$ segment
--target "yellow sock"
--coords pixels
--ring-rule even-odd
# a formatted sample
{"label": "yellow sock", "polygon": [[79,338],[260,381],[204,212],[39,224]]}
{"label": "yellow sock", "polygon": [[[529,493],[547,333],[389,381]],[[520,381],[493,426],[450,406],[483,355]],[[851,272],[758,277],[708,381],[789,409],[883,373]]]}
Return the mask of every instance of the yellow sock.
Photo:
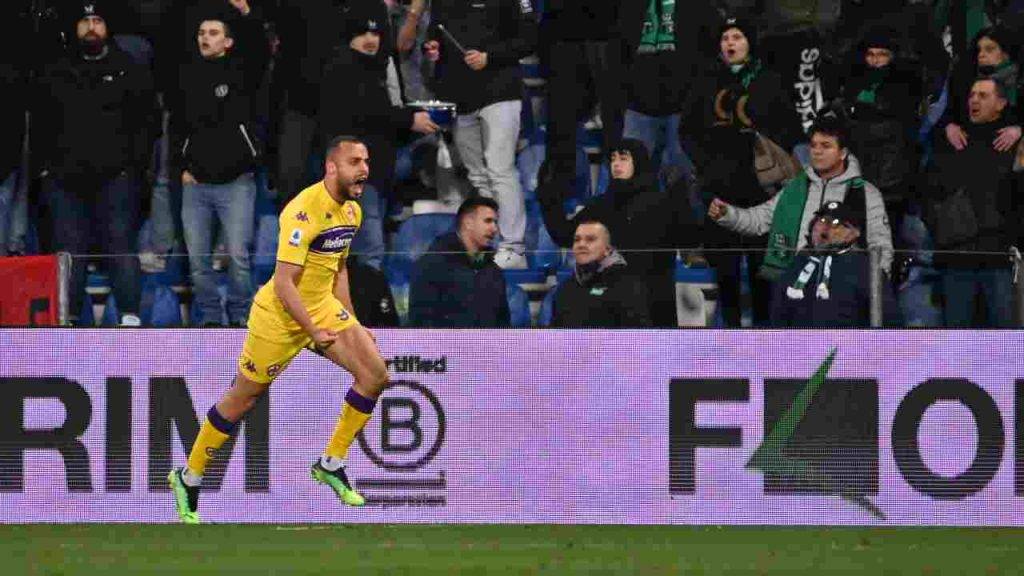
{"label": "yellow sock", "polygon": [[337,458],[345,458],[349,448],[355,437],[363,428],[371,416],[375,401],[366,398],[350,389],[337,424],[324,452],[326,456]]}
{"label": "yellow sock", "polygon": [[211,408],[210,412],[202,425],[199,433],[189,455],[187,463],[188,469],[193,473],[199,476],[203,475],[208,464],[212,459],[216,452],[230,436],[230,432],[234,427],[234,423],[229,423],[217,412],[215,408]]}

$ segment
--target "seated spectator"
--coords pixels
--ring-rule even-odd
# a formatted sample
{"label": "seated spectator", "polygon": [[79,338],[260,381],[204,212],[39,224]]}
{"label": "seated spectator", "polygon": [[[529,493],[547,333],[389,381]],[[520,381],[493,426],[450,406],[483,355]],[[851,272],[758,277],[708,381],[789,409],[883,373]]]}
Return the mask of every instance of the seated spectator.
{"label": "seated spectator", "polygon": [[899,245],[899,236],[911,191],[912,177],[917,173],[916,132],[918,125],[918,109],[922,95],[922,78],[915,63],[899,59],[900,52],[891,30],[879,28],[869,32],[859,46],[850,73],[842,91],[842,105],[850,120],[851,149],[855,151],[861,163],[864,178],[876,185],[881,191],[895,242]]}
{"label": "seated spectator", "polygon": [[972,121],[968,117],[968,101],[976,78],[989,77],[999,80],[1004,90],[1009,107],[1000,116],[1008,121],[998,132],[989,144],[1000,153],[1014,148],[1022,135],[1021,122],[1024,118],[1024,97],[1020,97],[1022,77],[1014,55],[1017,46],[1012,36],[1001,28],[988,28],[979,32],[973,44],[971,58],[960,62],[952,72],[949,84],[949,99],[945,113],[938,126],[944,128],[947,142],[957,150],[963,150],[967,144],[967,135],[964,126]]}
{"label": "seated spectator", "polygon": [[[998,150],[991,145],[1009,124],[1009,103],[1005,86],[997,79],[985,78],[975,81],[968,102],[969,123],[963,127],[965,141],[960,149],[941,137],[937,138],[934,167],[929,176],[931,186],[926,207],[926,217],[937,251],[933,260],[941,272],[945,297],[944,312],[946,325],[951,327],[984,326],[1009,326],[1012,318],[1012,284],[1010,260],[1007,254],[1019,235],[1021,208],[1021,175],[1013,172],[1014,150]],[[984,296],[986,314],[980,324],[973,321],[979,293]],[[942,251],[962,251],[966,253],[950,254]],[[991,253],[987,255],[970,254],[978,251]]]}
{"label": "seated spectator", "polygon": [[632,274],[625,258],[613,248],[611,236],[607,227],[597,220],[582,220],[577,224],[573,245],[575,261],[573,275],[558,285],[554,300],[551,326],[563,328],[635,328],[652,326],[646,301],[647,290],[642,279]]}
{"label": "seated spectator", "polygon": [[389,56],[381,50],[381,26],[375,19],[376,7],[356,5],[349,12],[349,23],[346,27],[349,37],[349,45],[339,48],[325,66],[321,85],[318,121],[319,142],[323,144],[340,134],[353,135],[366,143],[373,162],[369,180],[359,204],[363,207],[363,223],[353,243],[353,250],[363,255],[365,264],[380,268],[385,250],[383,218],[387,201],[392,194],[397,145],[412,132],[427,134],[437,131],[438,126],[431,121],[428,113],[392,104],[386,87]]}
{"label": "seated spectator", "polygon": [[[423,45],[429,61],[436,62],[434,91],[439,98],[458,105],[454,137],[459,156],[467,169],[470,181],[479,194],[496,200],[501,209],[501,240],[494,260],[502,269],[523,269],[527,267],[525,252],[526,213],[524,195],[515,162],[516,149],[519,138],[522,104],[522,73],[519,61],[536,50],[537,25],[531,2],[524,0],[493,0],[489,3],[468,5],[462,0],[432,0],[430,40]],[[443,34],[442,28],[457,40],[458,45]]]}
{"label": "seated spectator", "polygon": [[505,279],[502,270],[496,265],[490,248],[498,235],[498,205],[493,199],[476,196],[468,199],[461,204],[456,216],[456,230],[435,238],[428,251],[415,263],[410,290],[410,325],[417,327],[456,328],[497,328],[510,326],[510,316]]}
{"label": "seated spectator", "polygon": [[254,292],[250,269],[250,253],[254,237],[254,218],[257,189],[254,171],[261,161],[263,147],[256,130],[258,93],[267,60],[235,43],[236,30],[245,27],[261,27],[261,22],[253,17],[242,18],[225,12],[211,12],[198,26],[198,56],[180,69],[179,92],[175,97],[181,107],[171,120],[172,145],[176,158],[172,165],[181,167],[182,197],[182,218],[192,277],[194,301],[200,325],[221,325],[222,314],[213,257],[217,229],[221,229],[230,260],[226,308],[229,324],[245,326]]}
{"label": "seated spectator", "polygon": [[[771,326],[776,327],[831,328],[870,326],[870,266],[868,254],[863,249],[864,211],[860,199],[851,198],[846,202],[829,201],[815,213],[807,248],[801,250],[776,284],[772,303]],[[886,327],[899,325],[897,307],[888,283],[882,283],[884,321]]]}
{"label": "seated spectator", "polygon": [[[52,223],[48,249],[77,255],[98,254],[117,255],[103,260],[109,272],[122,326],[140,325],[141,269],[136,254],[143,213],[141,181],[160,125],[152,75],[111,41],[105,15],[111,6],[98,0],[89,0],[79,5],[74,24],[75,44],[68,54],[48,66],[41,78],[33,124],[34,163],[43,178],[42,191]],[[85,295],[86,263],[76,259],[71,271],[71,315],[79,313]]]}
{"label": "seated spectator", "polygon": [[811,130],[811,164],[798,177],[794,178],[776,195],[766,202],[750,208],[737,208],[715,197],[708,211],[708,216],[725,228],[746,235],[762,235],[770,232],[768,250],[759,273],[762,277],[774,281],[787,269],[798,251],[806,247],[814,214],[828,201],[846,202],[851,193],[863,198],[866,214],[866,243],[869,248],[880,247],[883,251],[881,265],[888,273],[893,259],[891,234],[881,194],[873,184],[862,179],[860,165],[848,149],[849,136],[844,125],[833,116],[825,116],[817,121]]}
{"label": "seated spectator", "polygon": [[356,316],[362,325],[373,328],[398,327],[400,323],[394,299],[386,277],[383,272],[362,262],[360,257],[350,254],[346,260],[346,267],[349,277],[349,283],[352,302]]}
{"label": "seated spectator", "polygon": [[[756,206],[769,198],[769,194],[759,181],[754,163],[754,153],[758,132],[788,152],[803,138],[799,118],[791,105],[790,96],[779,75],[765,64],[759,54],[756,28],[751,23],[731,17],[722,27],[719,40],[720,65],[704,91],[702,103],[694,112],[697,116],[681,126],[693,146],[690,152],[697,168],[703,194],[708,198],[718,197],[741,209]],[[750,272],[760,268],[766,242],[762,232],[752,237],[739,234],[720,223],[709,223],[705,228],[701,239],[705,248],[711,249],[705,254],[717,277],[725,326],[739,327],[741,322],[741,262],[746,256]],[[767,323],[770,307],[770,288],[765,281],[755,278],[751,275],[752,316],[755,326]],[[729,252],[714,252],[722,248]]]}
{"label": "seated spectator", "polygon": [[[537,193],[542,209],[546,229],[556,243],[567,248],[575,244],[576,229],[581,221],[595,220],[603,222],[616,242],[616,248],[624,253],[634,274],[646,280],[648,312],[647,316],[656,327],[678,327],[675,286],[676,249],[694,243],[695,224],[691,222],[683,202],[672,196],[675,190],[663,192],[659,187],[645,143],[634,139],[625,139],[611,145],[610,160],[611,181],[605,194],[593,198],[571,219],[566,218],[562,203],[563,191],[558,179],[545,177]],[[540,173],[549,174],[552,165],[547,163]]]}

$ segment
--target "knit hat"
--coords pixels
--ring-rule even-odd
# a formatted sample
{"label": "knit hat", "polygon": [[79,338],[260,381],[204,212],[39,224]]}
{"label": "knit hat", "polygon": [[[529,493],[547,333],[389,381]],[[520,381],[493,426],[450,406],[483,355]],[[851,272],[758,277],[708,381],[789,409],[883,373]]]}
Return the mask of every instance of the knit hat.
{"label": "knit hat", "polygon": [[734,16],[726,18],[719,30],[718,39],[727,31],[734,28],[740,30],[746,38],[750,47],[749,51],[752,57],[757,52],[757,28],[751,21],[739,16]]}
{"label": "knit hat", "polygon": [[865,50],[872,48],[882,48],[894,53],[898,52],[898,47],[894,31],[885,27],[876,27],[869,30],[865,33],[862,45]]}
{"label": "knit hat", "polygon": [[374,32],[382,35],[384,22],[379,21],[380,12],[374,10],[375,6],[373,3],[356,2],[351,4],[345,16],[346,24],[346,30],[349,39],[363,34],[369,32]]}

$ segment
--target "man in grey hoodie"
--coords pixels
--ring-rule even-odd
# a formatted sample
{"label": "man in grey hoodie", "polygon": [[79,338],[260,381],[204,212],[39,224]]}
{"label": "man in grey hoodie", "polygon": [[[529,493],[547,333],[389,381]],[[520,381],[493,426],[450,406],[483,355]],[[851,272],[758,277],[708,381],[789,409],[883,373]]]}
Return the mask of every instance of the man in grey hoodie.
{"label": "man in grey hoodie", "polygon": [[865,211],[867,247],[882,247],[882,268],[888,273],[893,259],[892,236],[881,193],[874,185],[862,179],[860,165],[848,149],[848,133],[845,126],[830,115],[819,120],[811,129],[811,166],[788,183],[783,190],[766,202],[747,209],[734,207],[717,198],[712,201],[707,215],[724,227],[744,235],[762,235],[770,232],[768,252],[760,272],[761,276],[776,281],[792,260],[796,251],[805,248],[814,214],[828,201],[846,202],[855,200]]}

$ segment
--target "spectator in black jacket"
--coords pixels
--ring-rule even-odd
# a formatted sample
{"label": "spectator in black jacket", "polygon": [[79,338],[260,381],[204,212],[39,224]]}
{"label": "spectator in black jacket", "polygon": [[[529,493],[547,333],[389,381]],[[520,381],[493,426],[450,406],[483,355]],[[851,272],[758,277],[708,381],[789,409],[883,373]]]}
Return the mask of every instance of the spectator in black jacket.
{"label": "spectator in black jacket", "polygon": [[546,0],[539,33],[539,55],[548,72],[547,79],[548,106],[546,155],[553,175],[570,175],[575,173],[578,123],[588,119],[599,104],[602,123],[604,154],[609,153],[611,146],[622,136],[625,95],[622,84],[623,68],[623,45],[619,31],[620,9],[626,3],[603,0]]}
{"label": "spectator in black jacket", "polygon": [[363,211],[362,225],[353,242],[352,251],[362,256],[363,262],[378,269],[382,267],[385,245],[383,216],[392,193],[397,149],[410,133],[431,134],[439,128],[430,120],[429,113],[392,104],[386,86],[389,57],[380,51],[382,24],[375,20],[375,11],[356,6],[350,10],[346,30],[350,38],[349,44],[339,48],[325,66],[320,92],[318,123],[319,141],[321,147],[338,135],[356,136],[366,144],[374,163],[370,178],[360,201]]}
{"label": "spectator in black jacket", "polygon": [[[831,201],[826,203],[816,212],[808,240],[808,248],[798,253],[775,287],[771,316],[771,327],[825,328],[870,327],[870,258],[863,249],[862,232],[865,226],[865,214],[858,200],[845,202]],[[882,282],[883,324],[891,327],[899,325],[898,308],[888,283]]]}
{"label": "spectator in black jacket", "polygon": [[552,314],[552,327],[571,328],[638,328],[652,326],[646,299],[648,291],[643,280],[632,273],[626,259],[614,249],[608,228],[597,220],[583,220],[577,225],[573,240],[574,268],[572,277],[565,280],[556,288]]}
{"label": "spectator in black jacket", "polygon": [[685,156],[679,140],[681,116],[684,110],[691,116],[690,110],[700,102],[700,80],[713,69],[717,52],[715,48],[722,21],[708,0],[645,0],[625,3],[620,9],[620,23],[624,49],[624,85],[627,107],[624,119],[623,136],[643,141],[651,156],[656,173],[664,184],[671,184],[673,177],[692,178],[691,160]]}
{"label": "spectator in black jacket", "polygon": [[[555,179],[545,178],[538,190],[546,229],[557,244],[566,247],[573,246],[577,227],[582,221],[597,220],[605,224],[635,275],[644,279],[647,292],[645,299],[649,307],[648,319],[657,327],[678,327],[675,288],[676,249],[693,244],[696,224],[690,221],[680,199],[675,197],[675,188],[663,192],[659,187],[644,143],[633,139],[624,139],[612,145],[609,160],[611,167],[611,181],[605,194],[593,198],[570,219],[566,219],[562,203],[561,183]],[[547,164],[541,174],[548,174],[552,168]]]}
{"label": "spectator in black jacket", "polygon": [[458,328],[497,328],[510,326],[510,316],[505,279],[502,270],[493,262],[493,254],[489,249],[498,235],[498,204],[492,199],[476,196],[463,201],[456,216],[456,230],[440,236],[431,245],[428,251],[415,263],[410,291],[410,325],[417,327]]}
{"label": "spectator in black jacket", "polygon": [[[501,240],[494,260],[501,268],[509,269],[526,268],[525,247],[526,213],[523,193],[515,163],[515,155],[519,136],[522,101],[522,82],[519,60],[533,52],[536,46],[536,24],[530,0],[434,0],[431,11],[432,24],[429,41],[424,45],[428,59],[436,63],[436,93],[439,98],[456,104],[458,113],[454,134],[459,155],[468,171],[470,181],[480,194],[495,199],[501,208]],[[456,40],[458,45],[441,32],[442,27]]]}
{"label": "spectator in black jacket", "polygon": [[[107,7],[98,0],[89,0],[80,6],[74,32],[77,39],[73,51],[48,67],[41,81],[34,122],[33,141],[36,165],[44,176],[43,191],[53,223],[49,248],[79,255],[96,253],[120,255],[107,260],[122,325],[138,325],[141,278],[136,244],[142,218],[141,174],[147,168],[159,120],[150,70],[134,62],[110,40],[104,14]],[[72,269],[71,296],[72,316],[81,309],[86,275],[85,262],[77,259]]]}
{"label": "spectator in black jacket", "polygon": [[182,186],[182,218],[189,257],[195,305],[202,325],[220,325],[222,316],[219,293],[211,256],[220,228],[229,257],[229,282],[227,294],[227,318],[231,325],[245,325],[254,291],[250,269],[250,252],[254,236],[255,202],[257,191],[254,171],[260,163],[263,147],[256,127],[257,97],[267,60],[259,49],[250,52],[235,43],[236,34],[246,27],[261,29],[263,22],[253,17],[242,18],[223,10],[212,12],[197,25],[198,56],[180,69],[180,91],[175,95],[181,106],[172,119],[172,148],[177,156],[171,165],[179,167]]}
{"label": "spectator in black jacket", "polygon": [[[731,17],[723,26],[719,42],[721,61],[718,72],[707,89],[696,118],[683,122],[681,128],[694,143],[690,154],[697,168],[705,200],[726,194],[728,204],[746,207],[759,205],[770,197],[758,180],[754,165],[755,131],[760,133],[788,151],[803,139],[798,116],[791,107],[787,90],[778,74],[768,67],[759,56],[756,29],[748,22]],[[746,255],[749,272],[760,269],[766,245],[766,237],[745,238],[712,222],[705,227],[702,238],[705,248],[735,250],[728,253],[707,252],[707,260],[716,271],[725,325],[739,328],[741,317],[740,292],[741,259]],[[754,325],[761,325],[769,319],[771,289],[767,282],[759,278],[750,278]]]}
{"label": "spectator in black jacket", "polygon": [[850,148],[861,163],[864,178],[879,188],[883,196],[895,244],[899,246],[900,231],[911,193],[912,179],[917,172],[918,158],[916,147],[918,120],[917,111],[921,100],[923,81],[916,65],[900,58],[901,51],[895,43],[893,30],[878,28],[867,33],[857,49],[855,58],[842,92],[843,107],[849,116]]}
{"label": "spectator in black jacket", "polygon": [[374,20],[380,28],[380,44],[378,52],[382,59],[391,59],[395,51],[386,5],[380,0],[281,0],[274,19],[279,45],[274,74],[275,91],[283,102],[276,139],[277,161],[275,184],[280,200],[290,199],[318,178],[317,174],[309,173],[310,159],[316,139],[321,93],[321,84],[324,80],[324,67],[336,51],[347,48],[352,37],[346,30],[351,20],[348,15],[350,9],[361,13],[372,12]]}
{"label": "spectator in black jacket", "polygon": [[[999,151],[992,144],[1009,123],[1007,89],[998,79],[984,78],[976,81],[971,89],[968,105],[969,122],[964,128],[966,143],[960,150],[938,135],[926,215],[937,251],[933,261],[942,274],[946,326],[965,327],[976,325],[974,314],[979,293],[983,294],[987,314],[980,326],[1008,327],[1012,319],[1012,283],[1009,250],[1019,237],[1022,186],[1020,173],[1013,173],[1014,150]],[[958,251],[964,254],[951,254],[946,251]]]}

